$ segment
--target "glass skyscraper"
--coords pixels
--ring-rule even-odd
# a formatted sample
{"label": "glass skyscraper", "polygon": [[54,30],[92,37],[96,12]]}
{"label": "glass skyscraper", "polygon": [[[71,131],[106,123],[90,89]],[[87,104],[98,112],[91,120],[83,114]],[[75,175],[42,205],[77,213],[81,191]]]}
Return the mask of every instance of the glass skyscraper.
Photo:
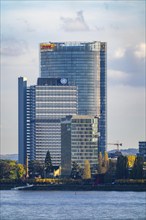
{"label": "glass skyscraper", "polygon": [[107,47],[105,42],[93,41],[95,42],[58,42],[40,43],[40,69],[41,77],[45,78],[50,77],[54,77],[67,78],[70,83],[78,87],[78,115],[91,115],[99,117],[99,131],[100,133],[98,145],[99,152],[105,153],[104,152],[106,148],[107,130],[107,96],[106,92],[107,86],[107,70],[106,65]]}

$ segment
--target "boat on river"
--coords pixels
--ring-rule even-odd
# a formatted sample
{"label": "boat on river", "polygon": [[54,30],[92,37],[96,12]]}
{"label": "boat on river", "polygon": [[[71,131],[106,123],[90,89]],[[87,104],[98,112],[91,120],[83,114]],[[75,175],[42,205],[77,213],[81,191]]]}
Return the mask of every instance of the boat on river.
{"label": "boat on river", "polygon": [[28,184],[25,186],[20,186],[12,188],[11,190],[19,190],[32,187],[34,185],[32,184]]}

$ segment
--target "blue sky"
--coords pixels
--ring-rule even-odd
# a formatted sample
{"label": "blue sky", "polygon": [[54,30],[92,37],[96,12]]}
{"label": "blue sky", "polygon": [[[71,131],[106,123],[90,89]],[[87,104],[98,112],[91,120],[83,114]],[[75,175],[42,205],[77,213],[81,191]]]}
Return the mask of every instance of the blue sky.
{"label": "blue sky", "polygon": [[145,140],[145,58],[146,54],[145,51],[146,47],[145,36],[145,1],[141,0],[117,1],[55,1],[2,1],[1,2],[1,105],[1,153],[17,153],[17,131],[18,127],[17,112],[18,107],[17,102],[17,78],[20,76],[27,76],[29,84],[35,84],[36,80],[39,75],[39,43],[51,41],[106,41],[108,46],[107,62],[108,88],[108,142],[115,142],[118,140],[123,143],[123,148],[134,147],[138,147],[138,141]]}

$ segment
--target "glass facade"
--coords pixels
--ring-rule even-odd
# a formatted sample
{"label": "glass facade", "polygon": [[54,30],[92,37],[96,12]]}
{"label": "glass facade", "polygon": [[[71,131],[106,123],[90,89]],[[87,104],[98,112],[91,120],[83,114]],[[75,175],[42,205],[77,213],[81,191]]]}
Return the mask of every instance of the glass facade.
{"label": "glass facade", "polygon": [[71,166],[73,162],[76,162],[80,167],[84,169],[84,164],[85,160],[89,160],[92,173],[94,173],[97,168],[98,160],[98,150],[97,146],[98,142],[98,131],[97,133],[98,125],[98,118],[93,116],[84,115],[76,115],[69,118],[69,116],[68,116],[64,119],[62,119],[61,128],[61,159],[62,175],[70,175],[71,170]]}
{"label": "glass facade", "polygon": [[107,109],[106,104],[107,103],[106,98],[107,97],[106,92],[106,43],[100,42],[94,41],[96,42],[56,42],[44,43],[40,44],[40,67],[41,77],[56,77],[67,78],[72,85],[76,85],[78,88],[78,115],[96,115],[100,118],[99,123],[100,136],[99,139],[99,151],[104,152],[106,145],[106,132],[107,128],[106,121],[107,121],[106,116]]}
{"label": "glass facade", "polygon": [[146,141],[140,141],[139,144],[139,155],[143,157],[145,162],[146,162]]}

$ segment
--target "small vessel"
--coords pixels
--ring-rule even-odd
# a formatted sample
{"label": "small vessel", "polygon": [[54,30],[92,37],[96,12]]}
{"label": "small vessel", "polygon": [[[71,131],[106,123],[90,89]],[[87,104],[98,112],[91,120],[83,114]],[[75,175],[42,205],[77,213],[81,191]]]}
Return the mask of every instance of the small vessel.
{"label": "small vessel", "polygon": [[11,190],[19,190],[32,187],[34,185],[32,184],[28,184],[25,186],[20,186],[12,188]]}

